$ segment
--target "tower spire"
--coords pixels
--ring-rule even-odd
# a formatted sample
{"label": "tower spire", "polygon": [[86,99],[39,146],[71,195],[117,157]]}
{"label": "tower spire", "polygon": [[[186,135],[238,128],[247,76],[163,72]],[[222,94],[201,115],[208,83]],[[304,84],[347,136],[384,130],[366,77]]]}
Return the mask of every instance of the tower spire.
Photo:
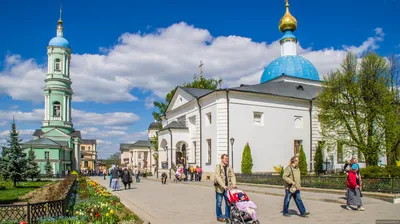
{"label": "tower spire", "polygon": [[63,34],[63,28],[62,23],[63,25],[62,16],[62,3],[60,3],[60,17],[58,21],[57,32],[57,36],[61,36],[62,38]]}
{"label": "tower spire", "polygon": [[296,30],[297,26],[297,21],[294,16],[292,16],[289,10],[289,5],[288,0],[285,0],[286,4],[285,3],[286,11],[284,15],[281,19],[279,23],[279,30],[283,33],[288,30],[292,31],[292,32]]}

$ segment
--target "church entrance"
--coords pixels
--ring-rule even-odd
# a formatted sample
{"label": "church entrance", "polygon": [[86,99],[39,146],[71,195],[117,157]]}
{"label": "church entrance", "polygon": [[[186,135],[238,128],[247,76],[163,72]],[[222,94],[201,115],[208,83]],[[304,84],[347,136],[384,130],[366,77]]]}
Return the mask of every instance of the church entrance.
{"label": "church entrance", "polygon": [[175,155],[176,160],[176,164],[183,165],[183,167],[186,167],[187,161],[187,144],[184,142],[178,142],[176,149],[177,148]]}

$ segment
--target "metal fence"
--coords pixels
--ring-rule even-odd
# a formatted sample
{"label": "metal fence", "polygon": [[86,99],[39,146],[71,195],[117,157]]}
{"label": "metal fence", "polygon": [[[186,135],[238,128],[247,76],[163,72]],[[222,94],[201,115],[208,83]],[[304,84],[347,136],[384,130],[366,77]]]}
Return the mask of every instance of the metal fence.
{"label": "metal fence", "polygon": [[68,192],[65,198],[60,200],[41,202],[36,203],[16,204],[4,205],[0,205],[0,223],[19,223],[23,221],[27,222],[28,224],[35,223],[38,219],[48,217],[53,217],[66,216],[69,200],[73,191],[73,187],[77,181],[75,179],[69,188]]}
{"label": "metal fence", "polygon": [[[301,186],[306,187],[314,188],[333,189],[347,189],[347,176],[303,176],[301,179]],[[400,193],[400,178],[362,178],[362,183],[363,191],[377,192],[396,194]],[[244,183],[262,184],[275,185],[279,185],[283,186],[284,182],[282,178],[278,175],[264,174],[254,174],[248,175],[240,174],[236,174],[237,181]]]}

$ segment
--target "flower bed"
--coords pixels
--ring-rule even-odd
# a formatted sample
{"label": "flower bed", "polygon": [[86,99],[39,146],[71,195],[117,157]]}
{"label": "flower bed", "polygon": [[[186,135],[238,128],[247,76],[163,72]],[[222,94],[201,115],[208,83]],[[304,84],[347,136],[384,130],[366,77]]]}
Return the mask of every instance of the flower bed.
{"label": "flower bed", "polygon": [[81,223],[90,223],[95,224],[106,223],[110,224],[125,223],[144,223],[140,219],[123,205],[120,202],[119,198],[113,195],[95,181],[91,180],[86,177],[79,177],[78,180],[77,199],[75,204],[68,208],[69,217],[63,217],[48,219],[43,219],[40,223],[48,224],[53,223],[72,223],[76,224]]}

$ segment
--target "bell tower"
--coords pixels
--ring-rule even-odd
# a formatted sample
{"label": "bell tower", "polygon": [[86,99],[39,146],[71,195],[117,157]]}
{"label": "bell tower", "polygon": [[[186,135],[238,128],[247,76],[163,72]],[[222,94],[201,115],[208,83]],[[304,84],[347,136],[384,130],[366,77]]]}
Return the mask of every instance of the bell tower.
{"label": "bell tower", "polygon": [[42,130],[46,132],[54,128],[57,128],[68,134],[74,131],[71,114],[71,105],[73,92],[71,87],[70,68],[71,55],[72,53],[69,43],[64,37],[63,32],[62,10],[60,8],[60,17],[58,21],[56,36],[50,40],[47,48],[48,62],[47,73],[46,73],[44,93],[45,104],[45,108]]}

